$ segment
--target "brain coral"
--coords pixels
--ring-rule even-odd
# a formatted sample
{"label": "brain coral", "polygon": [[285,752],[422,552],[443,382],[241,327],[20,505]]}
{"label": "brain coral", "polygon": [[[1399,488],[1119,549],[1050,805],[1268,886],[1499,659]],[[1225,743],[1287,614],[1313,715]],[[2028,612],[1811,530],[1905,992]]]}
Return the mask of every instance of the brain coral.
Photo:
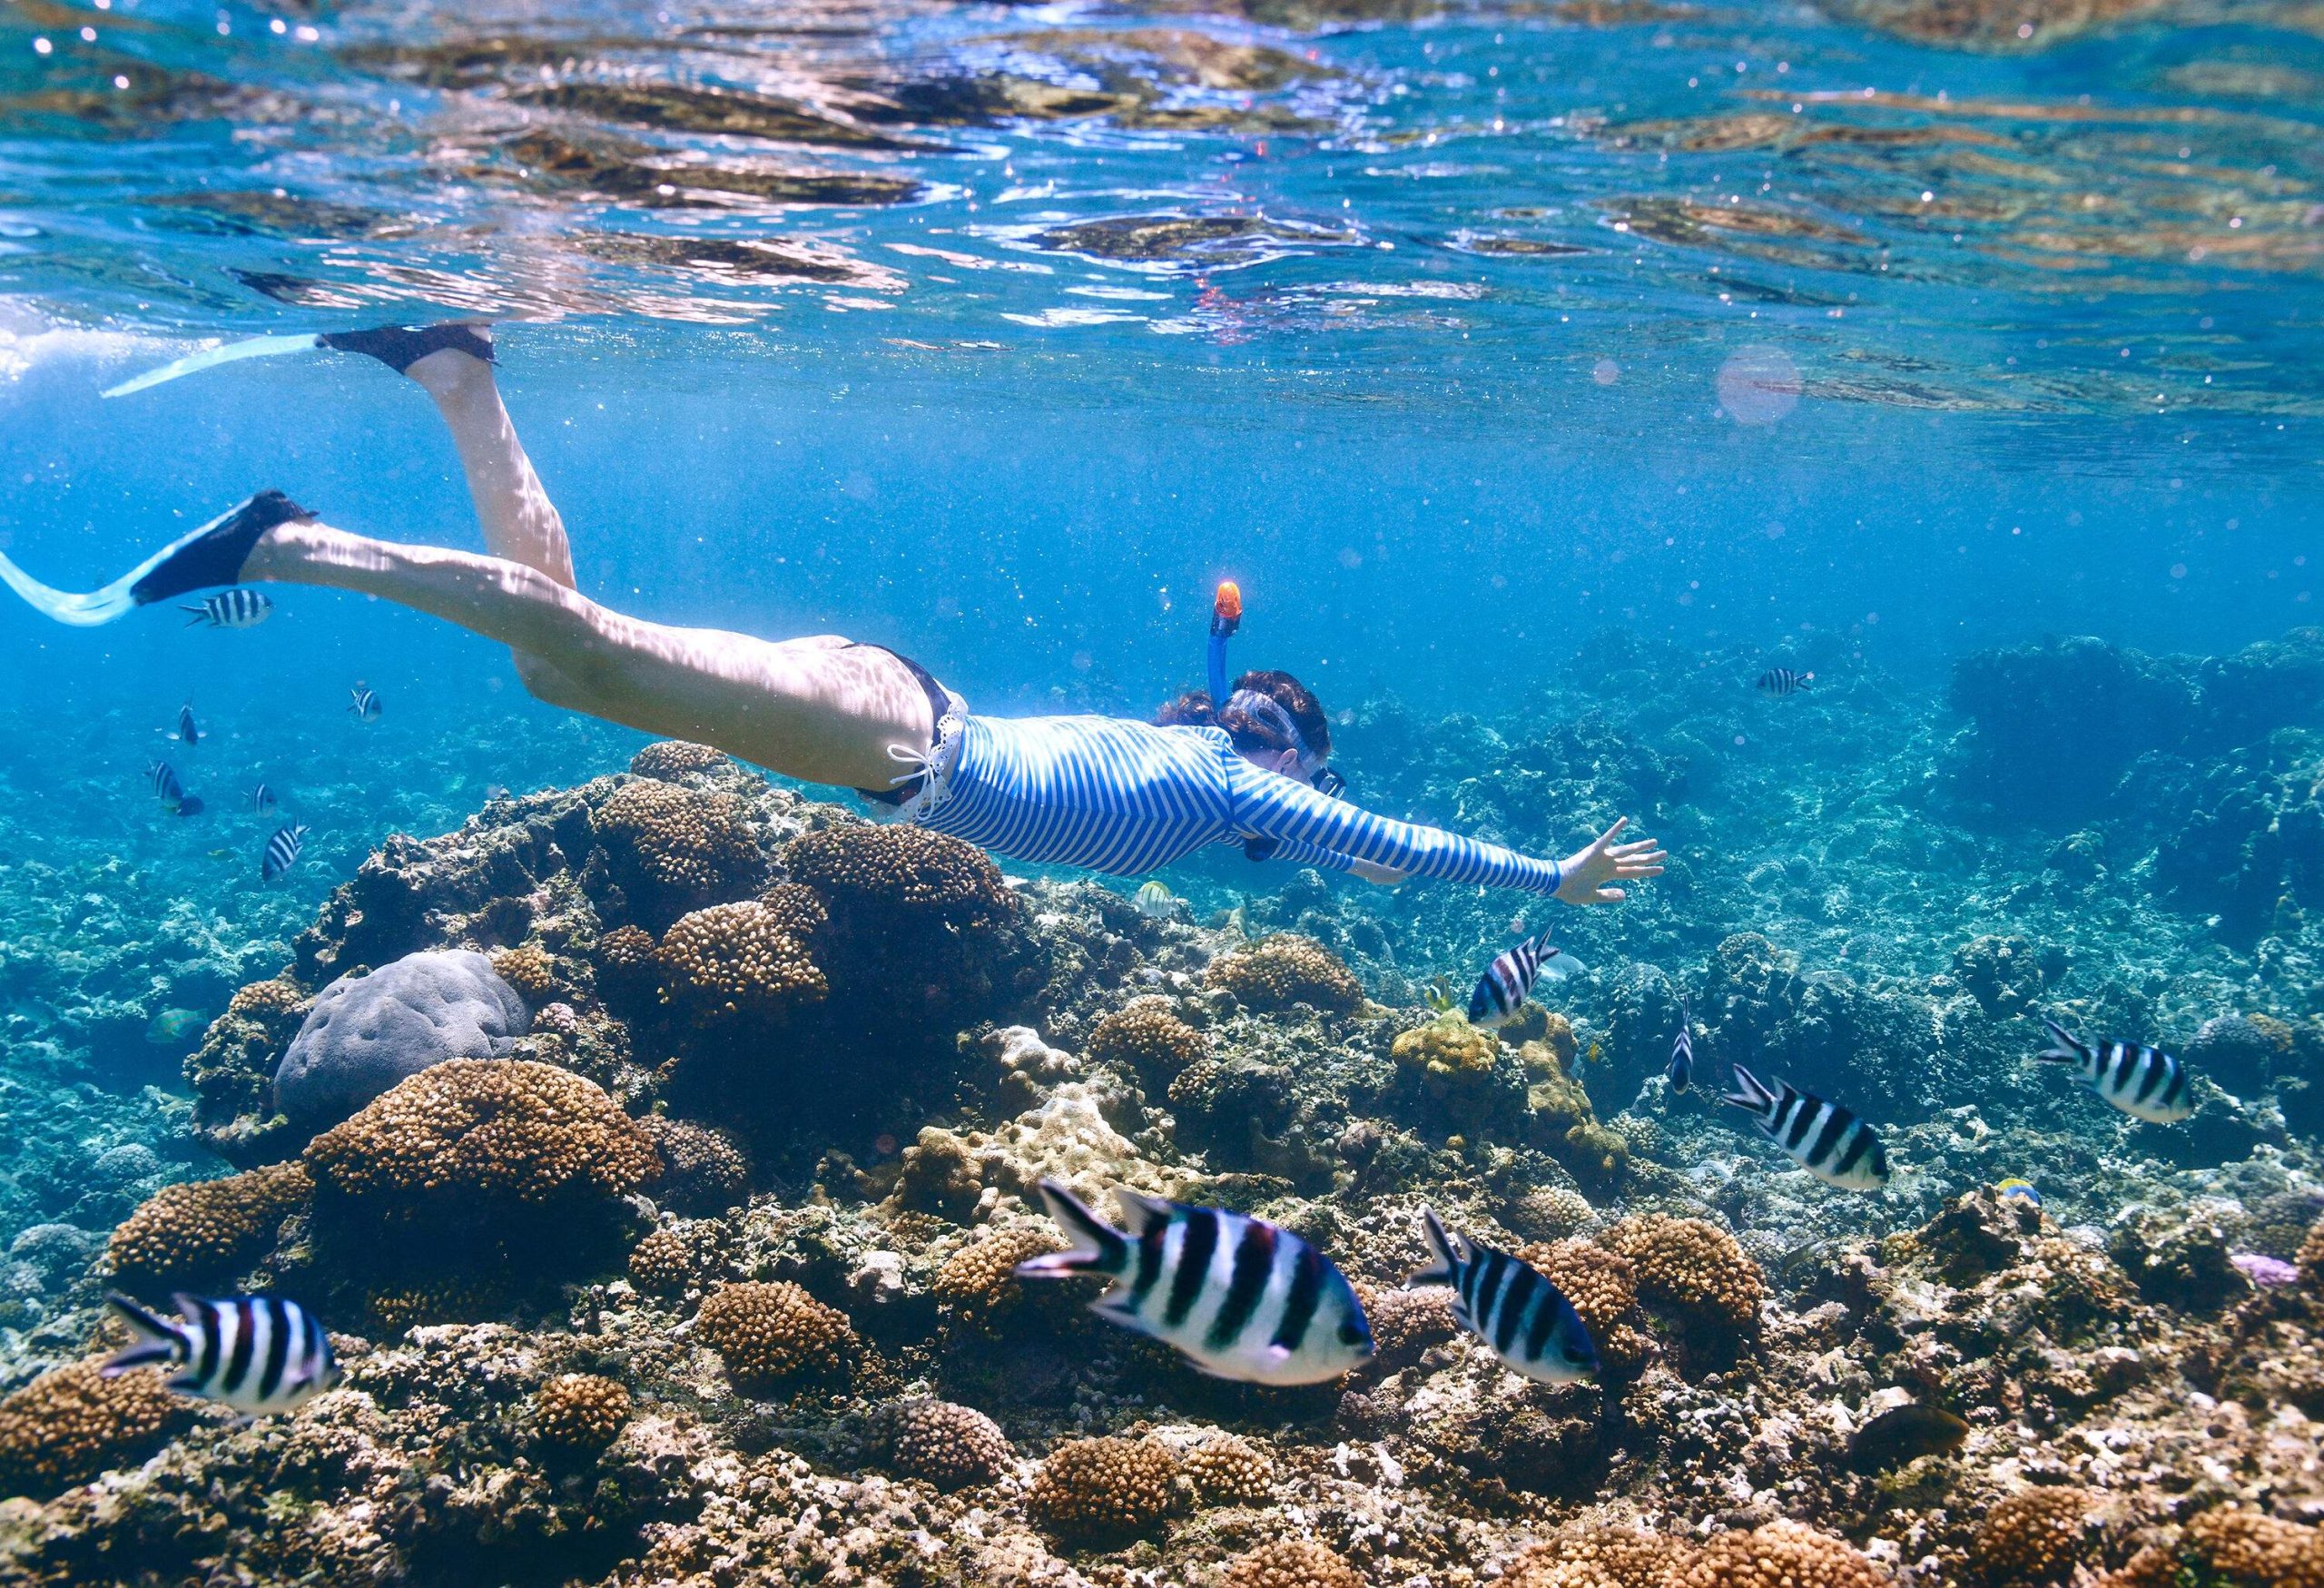
{"label": "brain coral", "polygon": [[724,754],[708,746],[685,741],[667,740],[646,745],[634,755],[628,770],[638,776],[674,781],[688,774],[704,772],[729,764]]}
{"label": "brain coral", "polygon": [[113,1232],[108,1248],[115,1273],[130,1283],[169,1283],[197,1287],[223,1284],[245,1271],[271,1248],[282,1221],[309,1202],[315,1186],[304,1164],[293,1162],[259,1169],[227,1178],[168,1186],[141,1206]]}
{"label": "brain coral", "polygon": [[821,924],[821,909],[808,894],[803,902],[788,899],[783,907],[758,901],[714,905],[684,915],[667,932],[656,954],[665,974],[665,998],[687,1010],[698,1022],[777,1018],[802,1004],[819,1002],[829,994],[829,981],[811,952],[812,928]]}
{"label": "brain coral", "polygon": [[1105,1542],[1147,1534],[1173,1509],[1178,1465],[1166,1448],[1149,1441],[1107,1436],[1068,1441],[1054,1448],[1034,1480],[1028,1500],[1029,1511],[1061,1538],[1085,1542]]}
{"label": "brain coral", "polygon": [[1091,1031],[1087,1042],[1087,1056],[1095,1062],[1121,1064],[1147,1078],[1166,1080],[1204,1056],[1208,1045],[1204,1036],[1174,1014],[1166,1000],[1152,997],[1139,999],[1101,1019]]}
{"label": "brain coral", "polygon": [[398,1208],[430,1197],[463,1203],[480,1195],[538,1205],[622,1197],[651,1182],[659,1167],[649,1139],[596,1083],[553,1066],[528,1060],[454,1060],[409,1077],[309,1145],[305,1159],[320,1182],[355,1202]]}
{"label": "brain coral", "polygon": [[940,1400],[921,1398],[893,1404],[887,1412],[887,1444],[889,1465],[901,1475],[918,1479],[947,1491],[994,1482],[1009,1470],[1016,1453],[1004,1433],[990,1417],[973,1408]]}
{"label": "brain coral", "polygon": [[1198,1498],[1203,1504],[1259,1505],[1268,1502],[1275,1476],[1274,1462],[1264,1451],[1235,1435],[1218,1433],[1184,1452],[1178,1459]]}
{"label": "brain coral", "polygon": [[2206,1512],[2190,1521],[2185,1531],[2187,1550],[2212,1581],[2240,1588],[2324,1588],[2324,1532],[2249,1510],[2229,1507]]}
{"label": "brain coral", "polygon": [[1786,1519],[1747,1531],[1720,1534],[1710,1539],[1692,1563],[1670,1576],[1671,1588],[1888,1588],[1891,1579],[1848,1543]]}
{"label": "brain coral", "polygon": [[1283,1011],[1298,1002],[1323,1010],[1345,1012],[1354,1010],[1363,1000],[1363,988],[1352,972],[1317,941],[1297,934],[1275,934],[1251,945],[1218,955],[1207,968],[1206,982],[1231,992],[1240,1002],[1259,1011]]}
{"label": "brain coral", "polygon": [[596,829],[615,874],[627,887],[641,888],[663,909],[689,901],[699,903],[748,891],[763,878],[766,865],[740,801],[730,794],[693,790],[661,781],[643,779],[624,784],[604,802],[596,814]]}
{"label": "brain coral", "polygon": [[750,1169],[747,1156],[733,1137],[715,1128],[661,1115],[648,1115],[637,1121],[662,1161],[662,1173],[656,1187],[657,1200],[683,1212],[714,1213],[736,1204],[747,1195]]}
{"label": "brain coral", "polygon": [[704,1301],[697,1316],[697,1336],[724,1359],[730,1380],[745,1394],[761,1393],[803,1376],[832,1377],[847,1370],[859,1343],[846,1315],[816,1300],[797,1284],[785,1282],[719,1285]]}
{"label": "brain coral", "polygon": [[1727,1231],[1704,1220],[1649,1214],[1618,1223],[1608,1234],[1607,1244],[1632,1262],[1640,1298],[1667,1304],[1695,1319],[1740,1330],[1754,1322],[1767,1290],[1758,1267]]}
{"label": "brain coral", "polygon": [[1969,1554],[1973,1564],[1989,1588],[2034,1588],[2066,1582],[2084,1554],[2083,1539],[2096,1499],[2090,1493],[2073,1486],[2028,1489],[2003,1499],[1988,1512],[1975,1536]]}
{"label": "brain coral", "polygon": [[108,1468],[141,1460],[191,1413],[192,1404],[168,1391],[158,1370],[138,1369],[110,1379],[101,1376],[102,1359],[90,1359],[46,1372],[0,1402],[0,1496],[23,1494],[44,1498],[89,1480]]}
{"label": "brain coral", "polygon": [[979,849],[960,840],[920,827],[850,824],[807,833],[791,842],[783,857],[793,879],[812,889],[838,911],[864,911],[960,925],[993,920],[1012,911],[1015,903],[997,868]]}
{"label": "brain coral", "polygon": [[1309,1540],[1278,1539],[1260,1545],[1229,1561],[1221,1577],[1221,1588],[1363,1588],[1364,1578],[1345,1559],[1325,1546]]}
{"label": "brain coral", "polygon": [[595,1453],[611,1445],[629,1421],[633,1405],[627,1390],[616,1381],[596,1375],[567,1374],[553,1376],[543,1383],[534,1397],[535,1428],[543,1443],[567,1451]]}

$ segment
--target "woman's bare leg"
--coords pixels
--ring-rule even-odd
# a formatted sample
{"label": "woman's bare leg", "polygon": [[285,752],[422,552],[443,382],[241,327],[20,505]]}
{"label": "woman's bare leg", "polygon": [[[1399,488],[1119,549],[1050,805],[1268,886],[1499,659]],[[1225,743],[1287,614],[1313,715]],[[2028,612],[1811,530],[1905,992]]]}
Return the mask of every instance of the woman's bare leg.
{"label": "woman's bare leg", "polygon": [[521,443],[497,389],[492,366],[459,349],[443,349],[415,360],[404,372],[430,394],[452,435],[488,550],[493,556],[530,567],[568,588],[576,586],[566,528]]}
{"label": "woman's bare leg", "polygon": [[241,566],[242,579],[316,585],[360,591],[439,616],[504,645],[546,669],[555,681],[554,703],[653,734],[694,740],[804,782],[885,789],[905,770],[890,747],[920,752],[930,745],[935,724],[925,691],[909,669],[887,651],[824,636],[778,643],[724,631],[670,627],[633,619],[601,607],[538,567],[517,560],[372,539],[310,521],[281,523],[261,537]]}

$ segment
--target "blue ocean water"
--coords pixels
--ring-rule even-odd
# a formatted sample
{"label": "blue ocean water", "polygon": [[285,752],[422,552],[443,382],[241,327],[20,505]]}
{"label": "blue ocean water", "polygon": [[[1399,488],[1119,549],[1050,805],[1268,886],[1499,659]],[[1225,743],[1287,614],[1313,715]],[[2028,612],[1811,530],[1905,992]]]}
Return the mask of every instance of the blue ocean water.
{"label": "blue ocean water", "polygon": [[[776,636],[837,631],[914,655],[986,712],[1145,711],[1197,678],[1209,587],[1233,577],[1251,605],[1236,660],[1298,671],[1341,720],[1360,794],[1369,706],[1525,724],[1577,691],[1619,716],[1684,667],[1746,709],[1762,666],[1808,666],[1907,759],[1961,657],[2056,634],[2215,656],[2313,621],[2324,453],[2324,40],[2298,6],[2137,8],[2109,28],[1972,8],[1539,5],[533,6],[247,6],[13,0],[0,14],[0,548],[54,583],[88,587],[259,488],[278,488],[348,529],[458,547],[478,543],[451,449],[422,396],[369,361],[318,356],[238,365],[112,401],[102,387],[220,338],[462,316],[499,321],[503,390],[573,534],[583,588],[640,616]],[[123,1069],[122,1033],[172,1008],[212,1014],[388,833],[453,827],[497,784],[523,790],[618,769],[639,740],[527,699],[502,650],[412,613],[325,591],[279,589],[274,620],[245,634],[185,628],[166,611],[85,633],[1,607],[2,1007],[110,1085],[171,1075],[174,1053]],[[1827,739],[1804,752],[1754,717],[1701,740],[1749,768],[1777,851],[1862,775]],[[305,866],[272,891],[255,879],[264,833],[294,817],[313,827]],[[165,750],[208,810],[183,821],[158,811],[143,772]],[[1448,824],[1462,811],[1375,762],[1370,786]],[[1655,666],[1610,685],[1607,635],[1664,647]],[[1696,828],[1697,854],[1744,845],[1748,803]],[[1482,949],[1482,906],[1430,938],[1431,954]],[[1181,884],[1248,890],[1248,874],[1209,856]],[[1623,953],[1623,926],[1591,916],[1580,952]],[[185,750],[160,734],[187,701],[210,737]],[[377,725],[345,710],[359,681],[387,702]],[[241,808],[261,778],[282,794],[280,817]]]}

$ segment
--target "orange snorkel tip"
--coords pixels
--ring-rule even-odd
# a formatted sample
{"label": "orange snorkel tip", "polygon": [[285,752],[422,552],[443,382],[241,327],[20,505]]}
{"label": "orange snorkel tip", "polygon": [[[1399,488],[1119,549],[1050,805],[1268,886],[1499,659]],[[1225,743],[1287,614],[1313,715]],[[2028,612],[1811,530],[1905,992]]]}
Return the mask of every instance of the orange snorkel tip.
{"label": "orange snorkel tip", "polygon": [[1243,615],[1242,595],[1238,585],[1231,580],[1220,581],[1216,588],[1214,603],[1215,626],[1230,634],[1238,624]]}

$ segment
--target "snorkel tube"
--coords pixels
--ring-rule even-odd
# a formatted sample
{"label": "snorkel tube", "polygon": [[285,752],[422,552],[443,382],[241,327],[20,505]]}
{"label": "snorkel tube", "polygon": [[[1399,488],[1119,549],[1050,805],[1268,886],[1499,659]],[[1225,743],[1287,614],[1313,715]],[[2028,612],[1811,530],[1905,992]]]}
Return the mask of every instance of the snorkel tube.
{"label": "snorkel tube", "polygon": [[1207,648],[1207,682],[1211,701],[1222,707],[1228,696],[1226,655],[1226,641],[1236,632],[1243,614],[1242,596],[1237,584],[1231,580],[1220,582],[1216,590]]}

